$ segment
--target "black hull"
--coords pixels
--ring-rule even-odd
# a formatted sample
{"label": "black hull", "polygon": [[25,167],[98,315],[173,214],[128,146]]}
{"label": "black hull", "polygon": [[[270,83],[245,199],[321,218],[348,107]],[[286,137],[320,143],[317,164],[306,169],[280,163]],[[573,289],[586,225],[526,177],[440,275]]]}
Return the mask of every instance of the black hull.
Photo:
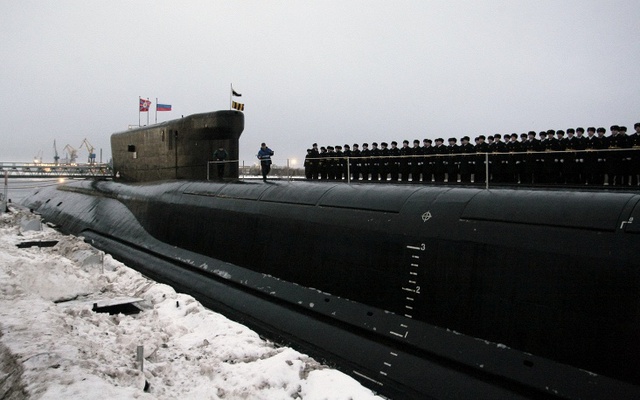
{"label": "black hull", "polygon": [[206,304],[276,340],[293,344],[336,365],[380,393],[396,398],[637,398],[640,394],[640,259],[640,231],[632,220],[640,221],[640,196],[635,194],[557,191],[457,189],[432,187],[316,184],[219,184],[177,181],[152,184],[125,185],[109,182],[80,183],[39,191],[24,202],[65,231],[82,237],[152,277],[191,294]]}

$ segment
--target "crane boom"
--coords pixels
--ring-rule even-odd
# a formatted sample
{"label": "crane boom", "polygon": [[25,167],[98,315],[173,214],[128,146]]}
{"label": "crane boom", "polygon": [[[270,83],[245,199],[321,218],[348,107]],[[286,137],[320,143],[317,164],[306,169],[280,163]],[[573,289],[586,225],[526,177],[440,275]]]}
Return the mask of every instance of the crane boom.
{"label": "crane boom", "polygon": [[88,161],[90,164],[94,164],[96,159],[96,154],[95,154],[93,145],[85,138],[82,142],[80,146],[80,148],[85,147],[88,151],[89,152]]}
{"label": "crane boom", "polygon": [[56,144],[56,140],[54,138],[54,145],[53,143],[54,153],[54,161],[55,165],[58,165],[60,157],[59,157]]}

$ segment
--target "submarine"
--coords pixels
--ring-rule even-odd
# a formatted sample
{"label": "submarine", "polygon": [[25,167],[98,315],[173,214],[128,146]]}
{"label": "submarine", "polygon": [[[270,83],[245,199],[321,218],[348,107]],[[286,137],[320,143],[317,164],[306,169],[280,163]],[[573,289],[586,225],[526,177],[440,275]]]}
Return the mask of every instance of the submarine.
{"label": "submarine", "polygon": [[[114,166],[126,179],[110,181],[80,181],[36,190],[22,202],[63,232],[76,235],[150,277],[192,295],[208,307],[253,328],[264,337],[297,348],[349,374],[379,394],[392,399],[637,399],[640,392],[640,193],[528,188],[492,188],[327,182],[203,182],[204,163],[199,158],[188,160],[167,143],[167,132],[179,130],[180,146],[208,148],[206,141],[225,140],[234,147],[244,127],[242,113],[222,111],[222,119],[206,117],[208,124],[180,121],[112,135],[114,150]],[[175,176],[159,180],[153,174],[162,169]],[[143,157],[156,157],[155,169],[149,168]],[[143,154],[134,156],[128,146]]]}

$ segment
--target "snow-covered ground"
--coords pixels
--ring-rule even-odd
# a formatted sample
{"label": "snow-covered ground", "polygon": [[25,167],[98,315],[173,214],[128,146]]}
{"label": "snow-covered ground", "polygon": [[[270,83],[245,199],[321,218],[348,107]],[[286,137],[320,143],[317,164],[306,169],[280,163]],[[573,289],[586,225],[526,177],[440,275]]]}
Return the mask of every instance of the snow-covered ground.
{"label": "snow-covered ground", "polygon": [[[37,217],[25,211],[12,208],[12,212],[0,214],[0,398],[5,399],[352,399],[381,399],[346,375],[322,365],[313,359],[290,348],[280,347],[262,339],[253,331],[205,308],[190,296],[177,293],[169,286],[153,282],[109,256],[103,254],[76,237],[63,235],[43,224],[41,231],[29,230],[26,221]],[[139,298],[142,312],[134,315],[112,315],[92,311],[92,304],[122,297]],[[17,248],[18,242],[57,240],[55,247]],[[138,346],[145,346],[142,372],[136,356]]]}

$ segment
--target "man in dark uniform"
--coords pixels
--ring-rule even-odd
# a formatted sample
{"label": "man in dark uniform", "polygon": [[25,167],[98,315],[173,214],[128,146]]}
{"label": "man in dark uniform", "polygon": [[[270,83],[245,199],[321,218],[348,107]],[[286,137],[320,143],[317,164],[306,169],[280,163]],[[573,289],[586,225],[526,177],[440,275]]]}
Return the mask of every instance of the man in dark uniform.
{"label": "man in dark uniform", "polygon": [[310,159],[310,170],[311,178],[312,180],[316,180],[318,179],[319,171],[319,156],[320,154],[318,149],[318,145],[317,143],[313,143],[311,150]]}
{"label": "man in dark uniform", "polygon": [[470,183],[472,174],[474,172],[475,164],[475,156],[471,155],[475,154],[475,150],[474,145],[470,144],[470,139],[467,135],[461,138],[461,144],[459,147],[459,155],[460,153],[459,165],[460,181],[463,183]]}
{"label": "man in dark uniform", "polygon": [[475,159],[474,183],[486,183],[486,177],[487,165],[488,159],[486,153],[490,152],[489,151],[489,145],[485,141],[485,136],[480,134],[477,138],[476,144],[474,149],[477,155]]}
{"label": "man in dark uniform", "polygon": [[381,145],[380,154],[380,166],[379,170],[380,174],[380,181],[387,181],[389,173],[390,163],[388,144],[385,142],[381,142],[380,147]]}
{"label": "man in dark uniform", "polygon": [[336,162],[337,162],[335,158],[336,154],[335,150],[333,146],[327,146],[327,156],[326,160],[327,162],[327,166],[328,180],[335,180],[336,178]]}
{"label": "man in dark uniform", "polygon": [[433,149],[434,165],[434,178],[435,182],[440,183],[444,182],[445,175],[447,170],[447,164],[445,164],[447,149],[444,145],[444,139],[438,137],[435,141],[435,145]]}
{"label": "man in dark uniform", "polygon": [[604,185],[606,179],[608,181],[610,180],[608,172],[609,164],[608,158],[610,153],[606,151],[609,147],[610,136],[605,136],[606,132],[606,128],[602,127],[598,127],[596,131],[597,136],[599,140],[599,145],[597,155],[598,185]]}
{"label": "man in dark uniform", "polygon": [[544,165],[545,183],[556,184],[559,180],[560,161],[558,152],[561,148],[558,140],[554,136],[556,132],[553,130],[549,130],[546,132],[547,138],[541,143],[545,152]]}
{"label": "man in dark uniform", "polygon": [[515,132],[510,135],[505,135],[506,139],[508,136],[509,140],[505,143],[508,153],[505,175],[505,182],[512,183],[518,183],[519,181],[521,159],[522,155],[518,153],[522,151],[521,143],[517,141],[518,136]]}
{"label": "man in dark uniform", "polygon": [[361,172],[363,181],[368,181],[370,177],[371,165],[371,158],[370,160],[371,153],[368,147],[368,143],[363,143],[361,153]]}
{"label": "man in dark uniform", "polygon": [[459,154],[459,146],[456,144],[458,139],[454,138],[449,138],[448,141],[449,145],[447,147],[447,153],[450,156],[446,158],[447,172],[447,183],[458,183],[458,177],[459,157],[455,154]]}
{"label": "man in dark uniform", "polygon": [[409,140],[403,140],[403,144],[399,151],[399,172],[401,176],[401,180],[405,182],[409,181],[410,165],[411,162],[410,157],[412,154],[411,149],[409,146]]}
{"label": "man in dark uniform", "polygon": [[350,177],[352,164],[353,160],[351,159],[352,155],[352,152],[349,145],[345,144],[343,147],[343,157],[344,157],[342,165],[343,165],[343,171],[344,181],[348,181]]}
{"label": "man in dark uniform", "polygon": [[585,161],[587,140],[584,136],[585,129],[579,126],[576,130],[576,134],[575,138],[576,142],[576,157],[577,177],[578,184],[582,184],[586,183],[586,179],[584,170],[585,166]]}
{"label": "man in dark uniform", "polygon": [[433,178],[434,169],[435,163],[435,158],[433,157],[434,151],[431,139],[424,139],[423,142],[422,153],[423,157],[422,166],[422,181],[425,183],[431,183]]}
{"label": "man in dark uniform", "polygon": [[422,164],[423,158],[419,156],[422,155],[422,150],[420,147],[420,141],[416,139],[413,142],[413,146],[411,149],[410,167],[411,173],[411,178],[412,182],[419,182],[421,177],[422,168]]}
{"label": "man in dark uniform", "polygon": [[559,162],[556,166],[556,175],[557,179],[556,183],[564,185],[566,184],[565,167],[565,158],[567,157],[566,150],[566,139],[564,135],[565,134],[564,130],[559,130],[556,132],[557,138],[557,142],[559,147],[557,157]]}
{"label": "man in dark uniform", "polygon": [[578,168],[579,158],[576,152],[580,146],[575,136],[575,131],[572,127],[567,130],[567,136],[564,140],[564,147],[566,152],[564,155],[564,172],[565,182],[570,185],[574,185],[578,183],[579,176],[579,172]]}
{"label": "man in dark uniform", "polygon": [[381,162],[380,157],[381,153],[377,142],[373,142],[372,147],[370,151],[370,156],[371,158],[370,165],[371,181],[378,181],[380,174],[380,164]]}
{"label": "man in dark uniform", "polygon": [[504,153],[508,151],[505,143],[501,141],[502,137],[501,134],[494,134],[493,136],[494,140],[492,145],[490,145],[490,152],[496,155],[492,154],[492,177],[494,182],[499,183],[504,182],[505,178],[505,168],[507,161]]}
{"label": "man in dark uniform", "polygon": [[631,163],[630,167],[631,177],[631,186],[636,187],[640,182],[640,122],[634,124],[635,133],[630,136],[631,152]]}
{"label": "man in dark uniform", "polygon": [[[546,153],[539,153],[536,158],[536,170],[534,174],[534,183],[548,183],[549,179],[547,175],[547,169],[546,164],[548,161],[548,156]],[[539,133],[538,150],[541,152],[546,152],[547,136],[546,131],[540,131]]]}
{"label": "man in dark uniform", "polygon": [[597,158],[598,160],[597,150],[600,146],[601,139],[595,135],[596,127],[587,127],[587,136],[585,139],[584,146],[586,150],[584,154],[584,169],[583,171],[584,183],[588,185],[597,185],[601,184],[598,177]]}
{"label": "man in dark uniform", "polygon": [[535,131],[528,132],[526,140],[521,145],[521,151],[526,152],[522,158],[522,172],[520,178],[520,182],[523,184],[530,184],[534,182],[534,178],[536,163],[536,157],[538,157],[537,151],[539,151],[538,142],[535,137],[536,135]]}
{"label": "man in dark uniform", "polygon": [[400,156],[401,150],[397,146],[397,142],[392,140],[391,144],[391,148],[389,150],[389,168],[390,180],[395,181],[399,180],[400,167],[399,166],[400,161],[398,157]]}
{"label": "man in dark uniform", "polygon": [[305,157],[304,164],[305,177],[308,181],[312,179],[312,165],[313,159],[312,161],[313,155],[313,149],[309,148]]}
{"label": "man in dark uniform", "polygon": [[335,146],[336,151],[335,152],[335,179],[340,181],[343,177],[344,165],[345,160],[341,145],[336,145],[338,146]]}
{"label": "man in dark uniform", "polygon": [[611,151],[607,152],[608,175],[609,179],[607,184],[611,185],[620,186],[622,179],[622,153],[618,149],[622,149],[622,142],[619,137],[619,126],[615,125],[610,127],[611,135],[609,138],[608,149]]}
{"label": "man in dark uniform", "polygon": [[329,164],[328,155],[329,155],[326,147],[322,146],[320,149],[319,158],[319,169],[320,179],[323,180],[327,180],[328,178],[328,172]]}
{"label": "man in dark uniform", "polygon": [[352,147],[351,154],[351,172],[353,181],[358,181],[360,178],[361,167],[362,165],[361,154],[358,143],[354,143]]}
{"label": "man in dark uniform", "polygon": [[[616,185],[621,186],[628,186],[629,184],[630,169],[631,157],[631,150],[625,150],[616,152],[619,156],[620,161],[619,172],[616,179]],[[619,126],[619,132],[617,136],[617,144],[620,149],[631,149],[632,145],[630,140],[626,133],[627,131],[626,126]]]}

